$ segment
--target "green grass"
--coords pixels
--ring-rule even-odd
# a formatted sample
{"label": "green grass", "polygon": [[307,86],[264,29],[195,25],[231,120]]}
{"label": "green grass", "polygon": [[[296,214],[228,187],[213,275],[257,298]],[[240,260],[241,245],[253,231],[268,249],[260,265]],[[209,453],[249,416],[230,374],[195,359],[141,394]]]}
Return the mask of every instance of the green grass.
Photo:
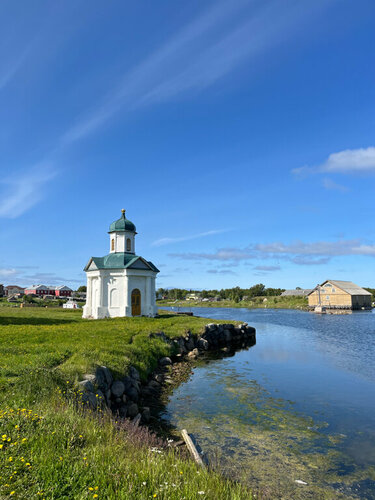
{"label": "green grass", "polygon": [[[224,300],[216,302],[185,301],[160,300],[156,302],[159,306],[190,307],[214,307],[237,308],[250,308],[248,309],[263,308],[292,309],[308,310],[308,299],[305,297],[300,297],[296,296],[292,297],[286,297],[276,296],[274,297],[256,297],[250,300],[237,302],[230,300]],[[268,299],[265,302],[264,299]]]}
{"label": "green grass", "polygon": [[250,499],[252,494],[243,486],[229,481],[213,471],[198,469],[195,463],[180,456],[178,452],[169,448],[161,448],[161,443],[147,432],[133,430],[131,425],[116,425],[109,413],[93,414],[80,408],[74,395],[75,382],[84,374],[92,372],[97,364],[106,364],[115,374],[123,375],[129,365],[137,366],[143,378],[156,366],[158,358],[169,353],[167,345],[157,338],[148,338],[150,332],[163,331],[171,337],[182,335],[187,329],[197,333],[207,323],[206,319],[165,315],[160,318],[131,318],[90,321],[81,320],[81,311],[33,308],[26,309],[1,307],[0,315],[0,498],[32,499],[36,498],[57,499],[107,498],[112,499],[196,499],[200,498],[225,499]]}

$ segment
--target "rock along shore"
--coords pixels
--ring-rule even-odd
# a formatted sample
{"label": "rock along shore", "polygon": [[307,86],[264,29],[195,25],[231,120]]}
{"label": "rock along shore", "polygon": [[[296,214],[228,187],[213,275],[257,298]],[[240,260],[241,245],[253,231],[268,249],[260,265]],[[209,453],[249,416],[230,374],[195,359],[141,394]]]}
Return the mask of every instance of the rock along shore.
{"label": "rock along shore", "polygon": [[79,382],[80,393],[83,404],[93,410],[100,408],[109,408],[118,418],[127,418],[139,423],[148,424],[153,414],[157,414],[159,406],[159,399],[164,385],[173,383],[171,376],[172,365],[185,360],[193,360],[204,354],[217,351],[230,352],[256,344],[256,332],[254,328],[245,323],[238,326],[231,324],[218,324],[212,323],[206,325],[202,334],[195,335],[188,331],[184,336],[172,340],[162,332],[148,334],[150,338],[158,337],[171,346],[171,357],[164,357],[159,360],[159,365],[146,382],[141,382],[140,374],[136,368],[131,366],[128,371],[122,378],[114,379],[112,372],[106,366],[98,366],[94,374],[85,374],[83,380]]}

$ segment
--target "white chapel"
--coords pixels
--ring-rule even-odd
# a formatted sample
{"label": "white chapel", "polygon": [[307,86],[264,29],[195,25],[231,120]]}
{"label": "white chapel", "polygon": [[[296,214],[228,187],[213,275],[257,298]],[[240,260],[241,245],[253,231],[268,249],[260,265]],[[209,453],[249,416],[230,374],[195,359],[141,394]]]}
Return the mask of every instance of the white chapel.
{"label": "white chapel", "polygon": [[91,318],[96,319],[108,317],[141,316],[140,315],[153,317],[157,314],[155,287],[156,276],[159,271],[152,263],[135,254],[135,242],[136,228],[134,224],[125,217],[125,210],[122,210],[121,218],[112,223],[109,228],[110,244],[110,253],[103,257],[92,257],[84,269],[87,276],[87,300],[83,310],[83,318]]}

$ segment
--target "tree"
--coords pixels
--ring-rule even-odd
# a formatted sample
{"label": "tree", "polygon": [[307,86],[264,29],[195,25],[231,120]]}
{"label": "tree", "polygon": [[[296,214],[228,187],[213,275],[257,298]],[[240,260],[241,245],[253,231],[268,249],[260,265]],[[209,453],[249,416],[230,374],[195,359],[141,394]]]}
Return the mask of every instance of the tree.
{"label": "tree", "polygon": [[79,293],[86,293],[87,291],[87,287],[85,285],[83,285],[81,286],[77,289],[78,294]]}

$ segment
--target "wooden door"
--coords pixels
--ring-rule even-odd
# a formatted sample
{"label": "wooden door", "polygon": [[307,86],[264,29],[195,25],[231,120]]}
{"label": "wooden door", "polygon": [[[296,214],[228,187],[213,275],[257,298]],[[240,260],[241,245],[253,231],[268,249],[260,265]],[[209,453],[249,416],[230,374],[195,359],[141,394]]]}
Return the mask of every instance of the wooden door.
{"label": "wooden door", "polygon": [[141,295],[139,289],[134,289],[132,292],[131,296],[132,310],[132,316],[140,316],[141,314]]}

